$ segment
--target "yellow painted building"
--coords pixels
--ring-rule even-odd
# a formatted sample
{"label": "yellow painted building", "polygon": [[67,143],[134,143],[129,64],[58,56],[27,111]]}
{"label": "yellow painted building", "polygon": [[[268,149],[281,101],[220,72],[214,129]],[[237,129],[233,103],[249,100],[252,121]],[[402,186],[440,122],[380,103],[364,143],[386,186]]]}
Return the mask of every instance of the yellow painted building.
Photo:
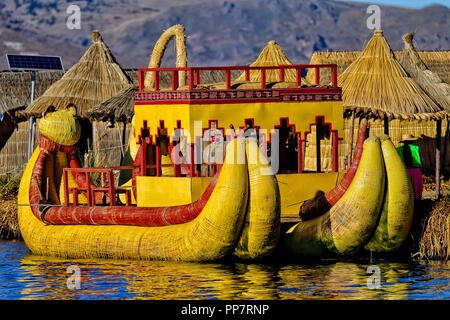
{"label": "yellow painted building", "polygon": [[[346,168],[339,156],[339,143],[343,138],[343,110],[341,88],[336,86],[320,87],[295,86],[291,83],[271,85],[264,82],[242,85],[229,82],[218,89],[202,89],[192,77],[205,68],[172,68],[163,70],[175,73],[180,69],[189,72],[188,87],[179,88],[174,80],[172,89],[145,90],[142,81],[140,89],[136,94],[135,104],[134,137],[137,145],[147,144],[145,155],[145,165],[152,164],[158,166],[160,154],[167,155],[166,148],[177,145],[180,134],[189,147],[194,149],[200,138],[208,144],[212,141],[203,137],[208,129],[214,129],[226,139],[234,133],[239,134],[240,130],[255,129],[259,140],[266,140],[268,150],[279,150],[279,164],[276,168],[281,196],[282,214],[297,214],[302,202],[314,196],[317,190],[329,191],[340,181]],[[160,169],[146,170],[146,174],[136,177],[137,205],[146,207],[180,205],[190,203],[198,199],[206,188],[212,176],[211,170],[205,170],[204,159],[196,164],[173,176],[163,176]],[[305,153],[317,155],[318,161],[313,173],[305,167]],[[326,134],[331,144],[328,154],[322,154],[320,147],[320,140],[324,140]],[[144,79],[144,72],[162,71],[163,69],[140,69],[140,79]],[[321,167],[321,157],[330,159],[328,167]],[[277,133],[278,145],[274,147],[271,135]],[[289,68],[300,70],[306,66],[290,65]],[[180,150],[185,156],[190,154],[189,150]],[[314,134],[314,143],[308,140]],[[285,69],[282,66],[272,68]],[[202,141],[202,151],[205,145]],[[189,160],[185,167],[189,167]]]}

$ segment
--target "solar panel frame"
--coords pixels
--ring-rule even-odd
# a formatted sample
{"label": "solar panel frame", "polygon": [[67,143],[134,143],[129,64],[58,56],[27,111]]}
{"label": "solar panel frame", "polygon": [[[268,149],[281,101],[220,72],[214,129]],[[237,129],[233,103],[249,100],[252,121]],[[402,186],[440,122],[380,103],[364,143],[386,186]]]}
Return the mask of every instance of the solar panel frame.
{"label": "solar panel frame", "polygon": [[8,65],[9,69],[26,70],[60,70],[64,71],[62,60],[60,56],[38,55],[11,54],[10,54],[6,54],[6,58]]}

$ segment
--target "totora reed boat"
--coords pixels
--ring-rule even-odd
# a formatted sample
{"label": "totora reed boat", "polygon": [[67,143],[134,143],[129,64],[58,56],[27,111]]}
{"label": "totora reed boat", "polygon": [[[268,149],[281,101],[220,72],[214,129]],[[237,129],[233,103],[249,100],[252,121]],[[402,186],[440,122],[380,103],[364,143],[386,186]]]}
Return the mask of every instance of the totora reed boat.
{"label": "totora reed boat", "polygon": [[[76,145],[82,135],[74,104],[56,112],[50,108],[39,122],[40,140],[23,174],[19,191],[19,221],[21,232],[26,244],[33,254],[78,258],[150,259],[193,261],[213,261],[233,255],[241,259],[256,260],[270,257],[278,247],[287,255],[296,259],[315,257],[321,258],[333,254],[350,256],[364,250],[383,252],[397,250],[409,232],[413,209],[412,189],[406,169],[388,136],[367,138],[367,126],[362,126],[353,160],[347,166],[343,150],[343,112],[341,88],[337,87],[337,65],[301,65],[288,64],[269,66],[148,68],[139,70],[139,88],[135,97],[134,115],[127,156],[129,162],[119,167],[91,168],[80,167]],[[332,69],[332,82],[329,86],[303,85],[301,76],[304,69],[316,69],[317,83],[322,68]],[[202,83],[202,73],[219,71],[226,75],[223,83]],[[281,219],[294,217],[301,220],[286,233],[281,232]],[[160,88],[160,78],[163,73],[171,76],[171,88]]]}

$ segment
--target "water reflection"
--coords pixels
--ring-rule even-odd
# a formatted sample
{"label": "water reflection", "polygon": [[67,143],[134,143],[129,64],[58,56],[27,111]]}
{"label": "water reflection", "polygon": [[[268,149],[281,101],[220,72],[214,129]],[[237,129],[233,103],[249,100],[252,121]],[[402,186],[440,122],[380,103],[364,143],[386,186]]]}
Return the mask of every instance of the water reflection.
{"label": "water reflection", "polygon": [[[211,299],[266,299],[270,300],[287,299],[363,299],[450,298],[449,286],[450,272],[450,263],[422,264],[383,262],[374,262],[380,269],[380,289],[371,289],[367,287],[367,279],[371,275],[367,273],[368,262],[332,262],[305,265],[293,264],[249,264],[240,262],[208,264],[150,261],[96,260],[81,259],[72,260],[27,255],[20,260],[21,280],[24,284],[20,294],[23,299]],[[78,265],[81,270],[81,290],[68,290],[66,283],[70,274],[65,272],[70,265]]]}

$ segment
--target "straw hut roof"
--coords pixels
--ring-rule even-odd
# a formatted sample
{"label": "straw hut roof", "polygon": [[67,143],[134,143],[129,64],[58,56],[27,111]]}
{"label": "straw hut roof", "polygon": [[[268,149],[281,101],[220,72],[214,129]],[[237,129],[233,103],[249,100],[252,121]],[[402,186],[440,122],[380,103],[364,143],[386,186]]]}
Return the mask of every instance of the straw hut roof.
{"label": "straw hut roof", "polygon": [[438,75],[430,70],[421,59],[413,44],[413,39],[415,32],[411,32],[403,35],[404,47],[403,52],[401,56],[400,63],[405,69],[411,77],[413,77],[426,92],[442,107],[446,110],[450,112],[450,85],[441,80]]}
{"label": "straw hut roof", "polygon": [[109,48],[103,41],[99,31],[92,31],[92,45],[85,53],[77,64],[76,64],[65,73],[63,77],[48,88],[45,93],[28,106],[24,113],[28,116],[34,115],[40,117],[42,113],[49,105],[53,105],[58,109],[64,108],[68,103],[72,103],[76,105],[80,117],[84,118],[84,112],[93,106],[111,97],[125,87],[132,83],[132,81],[116,61]]}
{"label": "straw hut roof", "polygon": [[[446,83],[450,84],[450,50],[430,51],[424,51],[416,50],[420,58],[430,70],[438,75]],[[312,54],[309,64],[337,64],[338,68],[338,74],[340,74],[353,62],[361,55],[362,51],[316,51]],[[320,75],[321,83],[331,83],[331,71],[325,68],[320,70]],[[315,70],[309,70],[306,76],[306,80],[312,83],[315,81]],[[400,60],[403,52],[397,50],[393,52],[396,59]]]}
{"label": "straw hut roof", "polygon": [[[30,102],[31,94],[31,71],[15,71],[9,70],[0,72],[0,113],[4,113],[18,108],[27,106]],[[63,71],[36,71],[35,92],[35,98],[41,96],[49,86],[60,79],[64,73]]]}
{"label": "straw hut roof", "polygon": [[370,114],[383,119],[386,115],[389,119],[395,118],[402,119],[415,119],[419,120],[434,119],[444,117],[446,113],[420,86],[415,80],[411,78],[396,59],[381,30],[375,30],[374,34],[361,54],[338,78],[339,85],[342,87],[344,108]]}
{"label": "straw hut roof", "polygon": [[85,112],[85,116],[91,121],[97,120],[98,121],[108,121],[110,120],[118,122],[130,122],[134,114],[134,110],[135,94],[138,90],[139,86],[135,84],[132,84],[119,91],[116,95],[96,105],[90,109]]}
{"label": "straw hut roof", "polygon": [[[275,40],[271,40],[262,51],[258,57],[250,66],[253,67],[269,66],[290,65],[292,64]],[[279,70],[266,70],[266,82],[279,82]],[[285,71],[285,82],[296,82],[296,72],[293,68]],[[257,70],[255,71],[250,71],[250,82],[257,82],[261,81],[261,72]],[[235,81],[239,82],[245,81],[245,73],[242,73]],[[303,78],[302,81],[307,82]]]}

